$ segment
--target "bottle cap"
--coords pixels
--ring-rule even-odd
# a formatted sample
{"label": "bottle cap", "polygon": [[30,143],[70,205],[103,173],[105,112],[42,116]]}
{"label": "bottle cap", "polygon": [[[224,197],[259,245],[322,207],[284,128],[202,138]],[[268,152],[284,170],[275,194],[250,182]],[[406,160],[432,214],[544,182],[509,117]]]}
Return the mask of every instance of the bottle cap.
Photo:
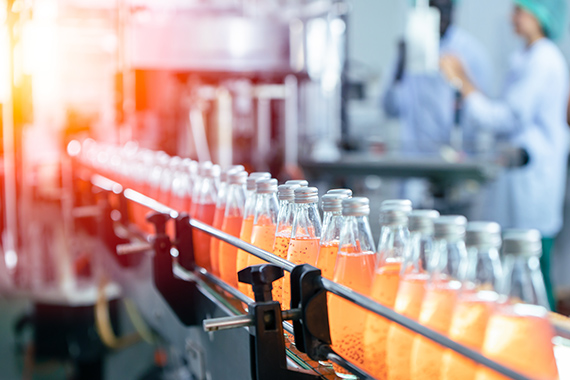
{"label": "bottle cap", "polygon": [[288,180],[290,181],[286,181],[285,184],[290,185],[298,185],[301,187],[308,187],[308,181],[304,180]]}
{"label": "bottle cap", "polygon": [[434,220],[440,216],[439,212],[435,210],[413,210],[408,216],[408,227],[410,232],[418,232],[424,235],[433,235],[434,231]]}
{"label": "bottle cap", "polygon": [[233,184],[244,185],[246,182],[248,175],[249,174],[245,171],[237,171],[229,173],[228,174],[228,182],[230,185]]}
{"label": "bottle cap", "polygon": [[318,202],[318,189],[315,187],[299,187],[294,190],[294,203],[299,204],[315,203]]}
{"label": "bottle cap", "polygon": [[277,187],[278,183],[277,179],[260,179],[256,181],[256,193],[259,194],[263,194],[274,193],[277,191]]}
{"label": "bottle cap", "polygon": [[327,194],[323,195],[321,199],[322,203],[322,208],[324,212],[342,212],[342,200],[350,197],[345,194],[338,193],[336,194]]}
{"label": "bottle cap", "polygon": [[352,198],[342,199],[342,212],[344,216],[368,216],[370,212],[369,199],[364,197],[356,197]]}
{"label": "bottle cap", "polygon": [[207,162],[203,162],[199,163],[198,170],[199,175],[202,176],[202,177],[211,175],[213,163],[209,161],[205,161]]}
{"label": "bottle cap", "polygon": [[501,228],[499,224],[492,222],[468,222],[466,229],[465,240],[466,246],[499,248],[501,244]]}
{"label": "bottle cap", "polygon": [[408,212],[404,211],[404,208],[400,205],[388,205],[386,206],[382,206],[380,212],[380,224],[385,225],[408,225]]}
{"label": "bottle cap", "polygon": [[247,190],[251,191],[255,191],[256,189],[256,181],[259,179],[269,179],[271,178],[271,174],[267,172],[253,172],[255,173],[251,173],[247,179],[246,184]]}
{"label": "bottle cap", "polygon": [[289,201],[293,201],[294,199],[294,191],[295,189],[301,187],[298,185],[289,185],[286,184],[278,186],[278,199],[280,200]]}
{"label": "bottle cap", "polygon": [[405,199],[389,199],[391,200],[386,200],[381,203],[380,211],[381,211],[385,208],[390,208],[394,209],[398,208],[404,212],[409,214],[412,210],[412,204],[411,200]]}
{"label": "bottle cap", "polygon": [[245,170],[244,166],[242,165],[234,165],[222,170],[222,172],[220,174],[220,181],[223,182],[227,182],[229,173],[234,172],[241,172]]}
{"label": "bottle cap", "polygon": [[531,229],[527,230],[519,229],[514,229],[510,230],[506,230],[503,235],[503,253],[506,255],[514,255],[526,257],[539,256],[541,255],[542,247],[542,238],[540,232],[537,230]]}
{"label": "bottle cap", "polygon": [[351,189],[344,189],[340,188],[342,189],[332,189],[327,192],[327,194],[340,194],[348,196],[349,198],[352,197],[353,193]]}
{"label": "bottle cap", "polygon": [[440,239],[455,240],[464,238],[467,219],[463,216],[455,215],[453,216],[442,216],[434,220],[434,239]]}

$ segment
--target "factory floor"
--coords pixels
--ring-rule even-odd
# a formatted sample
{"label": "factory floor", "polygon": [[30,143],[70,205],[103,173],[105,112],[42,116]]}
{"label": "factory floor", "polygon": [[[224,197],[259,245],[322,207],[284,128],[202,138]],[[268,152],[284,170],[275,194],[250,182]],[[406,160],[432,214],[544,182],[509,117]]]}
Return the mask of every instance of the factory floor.
{"label": "factory floor", "polygon": [[[23,300],[9,300],[0,298],[0,380],[66,380],[66,368],[58,363],[43,364],[36,369],[31,377],[24,375],[24,355],[18,352],[14,330],[14,324],[21,315],[30,309],[30,303]],[[144,343],[139,343],[126,349],[109,354],[105,363],[104,380],[140,380],[152,366],[154,351],[152,347]],[[122,310],[120,316],[120,323],[125,332],[132,332],[132,328],[128,323]]]}

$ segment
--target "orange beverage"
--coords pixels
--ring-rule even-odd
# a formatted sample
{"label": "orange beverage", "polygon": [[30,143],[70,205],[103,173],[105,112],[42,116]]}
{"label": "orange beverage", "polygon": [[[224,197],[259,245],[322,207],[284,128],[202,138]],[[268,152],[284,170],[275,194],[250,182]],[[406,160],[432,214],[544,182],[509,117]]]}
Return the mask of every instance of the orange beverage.
{"label": "orange beverage", "polygon": [[[482,292],[479,298],[475,292],[470,292],[467,294],[463,293],[457,303],[453,316],[449,333],[450,338],[468,347],[478,351],[482,348],[488,321],[495,308],[497,297],[495,292]],[[441,377],[442,380],[451,380],[460,378],[467,380],[474,380],[477,371],[478,365],[469,359],[450,350],[446,350],[443,357]],[[490,296],[495,295],[495,297],[484,297],[484,293],[488,293]]]}
{"label": "orange beverage", "polygon": [[[311,265],[315,265],[319,249],[319,238],[309,237],[299,237],[297,238],[291,238],[289,245],[287,259],[297,265],[306,263]],[[284,275],[282,298],[282,303],[287,308],[289,308],[291,301],[291,291],[290,276],[288,272],[286,277]]]}
{"label": "orange beverage", "polygon": [[[364,365],[363,332],[367,311],[353,303],[330,293],[328,297],[330,329],[333,349],[351,362],[360,366]],[[359,252],[353,246],[350,250],[345,248],[339,252],[333,278],[333,281],[346,286],[364,295],[368,295],[371,287],[375,262],[375,252]],[[349,373],[341,367],[333,364],[336,373],[340,375]]]}
{"label": "orange beverage", "polygon": [[[255,225],[252,230],[252,235],[251,240],[253,245],[268,252],[272,252],[274,248],[276,224],[262,224],[260,225]],[[252,255],[248,255],[246,268],[253,265],[265,264],[266,261]],[[277,288],[275,285],[272,292],[273,299],[279,301],[282,295],[278,293]],[[248,291],[247,295],[254,300],[254,295],[251,286],[246,284]],[[276,284],[281,281],[276,281],[275,284]]]}
{"label": "orange beverage", "polygon": [[[519,304],[510,306],[503,306],[501,310],[491,316],[488,322],[482,352],[486,356],[533,379],[556,380],[559,376],[553,350],[552,338],[554,337],[554,331],[546,316],[546,312],[544,308],[532,305]],[[478,370],[475,380],[507,380],[507,378],[482,366]]]}
{"label": "orange beverage", "polygon": [[[283,259],[287,259],[287,254],[290,242],[290,237],[291,233],[289,229],[288,233],[287,231],[282,232],[276,236],[273,250],[273,254]],[[279,300],[282,308],[284,308],[283,297],[283,289],[284,279],[279,281],[274,282],[273,286],[279,296]],[[285,272],[283,277],[289,276],[289,272]],[[286,305],[286,308],[289,308],[289,305]]]}
{"label": "orange beverage", "polygon": [[321,245],[319,250],[318,259],[316,265],[322,272],[322,276],[328,279],[332,280],[338,252],[339,248],[338,241]]}
{"label": "orange beverage", "polygon": [[[237,288],[238,287],[236,266],[238,249],[230,244],[220,241],[219,244],[219,253],[220,275],[222,280]],[[240,216],[226,216],[222,224],[222,231],[239,238],[243,218]]]}
{"label": "orange beverage", "polygon": [[[440,281],[437,283],[428,285],[424,298],[419,319],[420,323],[442,334],[447,334],[448,332],[457,298],[460,284],[455,281]],[[441,375],[441,363],[445,349],[436,343],[428,339],[418,335],[414,339],[411,355],[411,379],[418,380],[439,380]]]}
{"label": "orange beverage", "polygon": [[[382,379],[386,378],[386,343],[390,322],[382,317],[372,313],[367,313],[364,338],[364,349],[365,367],[369,373],[378,378]],[[384,265],[379,266],[375,271],[370,297],[382,305],[393,308],[396,300],[400,279],[401,261],[389,261]]]}
{"label": "orange beverage", "polygon": [[[219,276],[219,246],[220,240],[216,238],[211,237],[210,246],[210,253],[211,267],[214,274]],[[213,222],[212,226],[217,229],[221,229],[224,217],[225,211],[225,203],[223,207],[216,207],[215,210]]]}
{"label": "orange beverage", "polygon": [[[411,351],[416,334],[409,330],[395,323],[391,323],[388,331],[386,347],[388,348],[386,352],[387,376],[386,378],[390,380],[410,380],[410,369]],[[418,320],[420,315],[422,302],[425,294],[425,285],[428,278],[427,274],[410,274],[404,276],[400,282],[396,299],[394,306],[395,311],[411,319]]]}
{"label": "orange beverage", "polygon": [[[210,252],[209,254],[211,236],[204,232],[197,229],[193,229],[193,240],[195,261],[197,265],[211,271]],[[200,204],[197,205],[195,218],[200,221],[210,225],[213,224],[215,208],[215,204]]]}
{"label": "orange beverage", "polygon": [[[244,219],[241,228],[240,235],[240,239],[248,243],[251,243],[252,232],[253,228],[254,216],[252,215]],[[238,272],[247,267],[248,258],[249,254],[243,250],[239,249],[237,252],[236,269],[236,279]],[[241,283],[238,283],[238,288],[243,294],[247,294],[247,288],[248,290],[247,284]]]}

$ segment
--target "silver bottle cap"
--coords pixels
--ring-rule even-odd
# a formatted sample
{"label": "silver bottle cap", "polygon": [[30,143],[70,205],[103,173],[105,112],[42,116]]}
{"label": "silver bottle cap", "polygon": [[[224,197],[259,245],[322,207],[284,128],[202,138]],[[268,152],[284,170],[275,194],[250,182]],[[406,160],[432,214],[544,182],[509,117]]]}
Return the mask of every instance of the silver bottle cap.
{"label": "silver bottle cap", "polygon": [[244,185],[246,182],[248,175],[249,174],[245,171],[237,171],[229,173],[228,174],[228,182],[230,185],[233,184]]}
{"label": "silver bottle cap", "polygon": [[481,248],[485,247],[498,248],[501,246],[501,228],[499,224],[492,222],[469,222],[466,227],[465,242],[466,246],[471,247],[476,247]]}
{"label": "silver bottle cap", "polygon": [[386,200],[381,203],[380,211],[381,211],[385,208],[398,208],[402,210],[402,211],[406,213],[410,213],[412,210],[412,203],[410,200],[406,199],[388,199],[390,200]]}
{"label": "silver bottle cap", "polygon": [[388,205],[386,206],[382,206],[380,212],[380,224],[385,225],[408,225],[408,214],[405,210],[401,205]]}
{"label": "silver bottle cap", "polygon": [[455,215],[451,216],[442,216],[434,220],[434,239],[444,239],[453,240],[460,239],[464,238],[465,232],[465,228],[467,223],[467,219],[464,216]]}
{"label": "silver bottle cap", "polygon": [[308,187],[309,184],[308,181],[304,180],[288,180],[290,181],[286,181],[285,184],[290,185],[298,185],[301,187]]}
{"label": "silver bottle cap", "polygon": [[262,194],[273,193],[277,192],[277,187],[278,183],[277,179],[261,179],[257,181],[256,182],[256,193],[258,194]]}
{"label": "silver bottle cap", "polygon": [[271,178],[271,174],[267,172],[255,172],[250,174],[248,178],[247,177],[246,186],[247,190],[251,191],[255,191],[256,189],[256,181],[259,179],[269,179]]}
{"label": "silver bottle cap", "polygon": [[294,191],[295,189],[301,187],[298,185],[290,185],[284,184],[278,186],[278,199],[280,200],[289,201],[293,201],[294,199]]}
{"label": "silver bottle cap", "polygon": [[527,230],[519,229],[513,229],[509,230],[506,230],[503,235],[503,253],[506,255],[514,255],[526,257],[540,256],[542,252],[542,236],[538,230],[531,229]]}
{"label": "silver bottle cap", "polygon": [[228,175],[232,172],[241,172],[245,170],[244,166],[242,165],[234,165],[221,171],[220,180],[222,182],[227,182],[228,180]]}
{"label": "silver bottle cap", "polygon": [[342,200],[350,197],[346,194],[336,193],[338,194],[327,194],[323,195],[321,199],[323,212],[342,212]]}
{"label": "silver bottle cap", "polygon": [[315,187],[299,187],[294,190],[294,203],[299,204],[315,203],[318,202],[318,189]]}
{"label": "silver bottle cap", "polygon": [[410,232],[418,232],[426,236],[433,235],[434,231],[434,220],[440,216],[439,212],[435,210],[413,210],[408,216],[408,227]]}
{"label": "silver bottle cap", "polygon": [[198,168],[198,172],[201,177],[210,176],[212,172],[212,168],[213,166],[212,162],[208,161],[204,162],[200,162]]}
{"label": "silver bottle cap", "polygon": [[342,212],[344,216],[368,216],[370,212],[369,199],[364,197],[356,197],[352,198],[342,199]]}
{"label": "silver bottle cap", "polygon": [[352,197],[353,193],[351,189],[332,189],[328,191],[327,194],[340,194],[348,196],[349,198]]}

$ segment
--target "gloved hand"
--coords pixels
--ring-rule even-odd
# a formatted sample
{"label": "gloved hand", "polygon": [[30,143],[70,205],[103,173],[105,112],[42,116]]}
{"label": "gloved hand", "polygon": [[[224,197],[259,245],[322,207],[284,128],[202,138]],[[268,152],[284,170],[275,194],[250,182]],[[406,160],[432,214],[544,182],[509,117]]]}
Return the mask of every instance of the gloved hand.
{"label": "gloved hand", "polygon": [[406,63],[406,43],[404,39],[401,39],[398,44],[398,58],[395,77],[394,80],[395,83],[399,83],[402,79],[404,74]]}

